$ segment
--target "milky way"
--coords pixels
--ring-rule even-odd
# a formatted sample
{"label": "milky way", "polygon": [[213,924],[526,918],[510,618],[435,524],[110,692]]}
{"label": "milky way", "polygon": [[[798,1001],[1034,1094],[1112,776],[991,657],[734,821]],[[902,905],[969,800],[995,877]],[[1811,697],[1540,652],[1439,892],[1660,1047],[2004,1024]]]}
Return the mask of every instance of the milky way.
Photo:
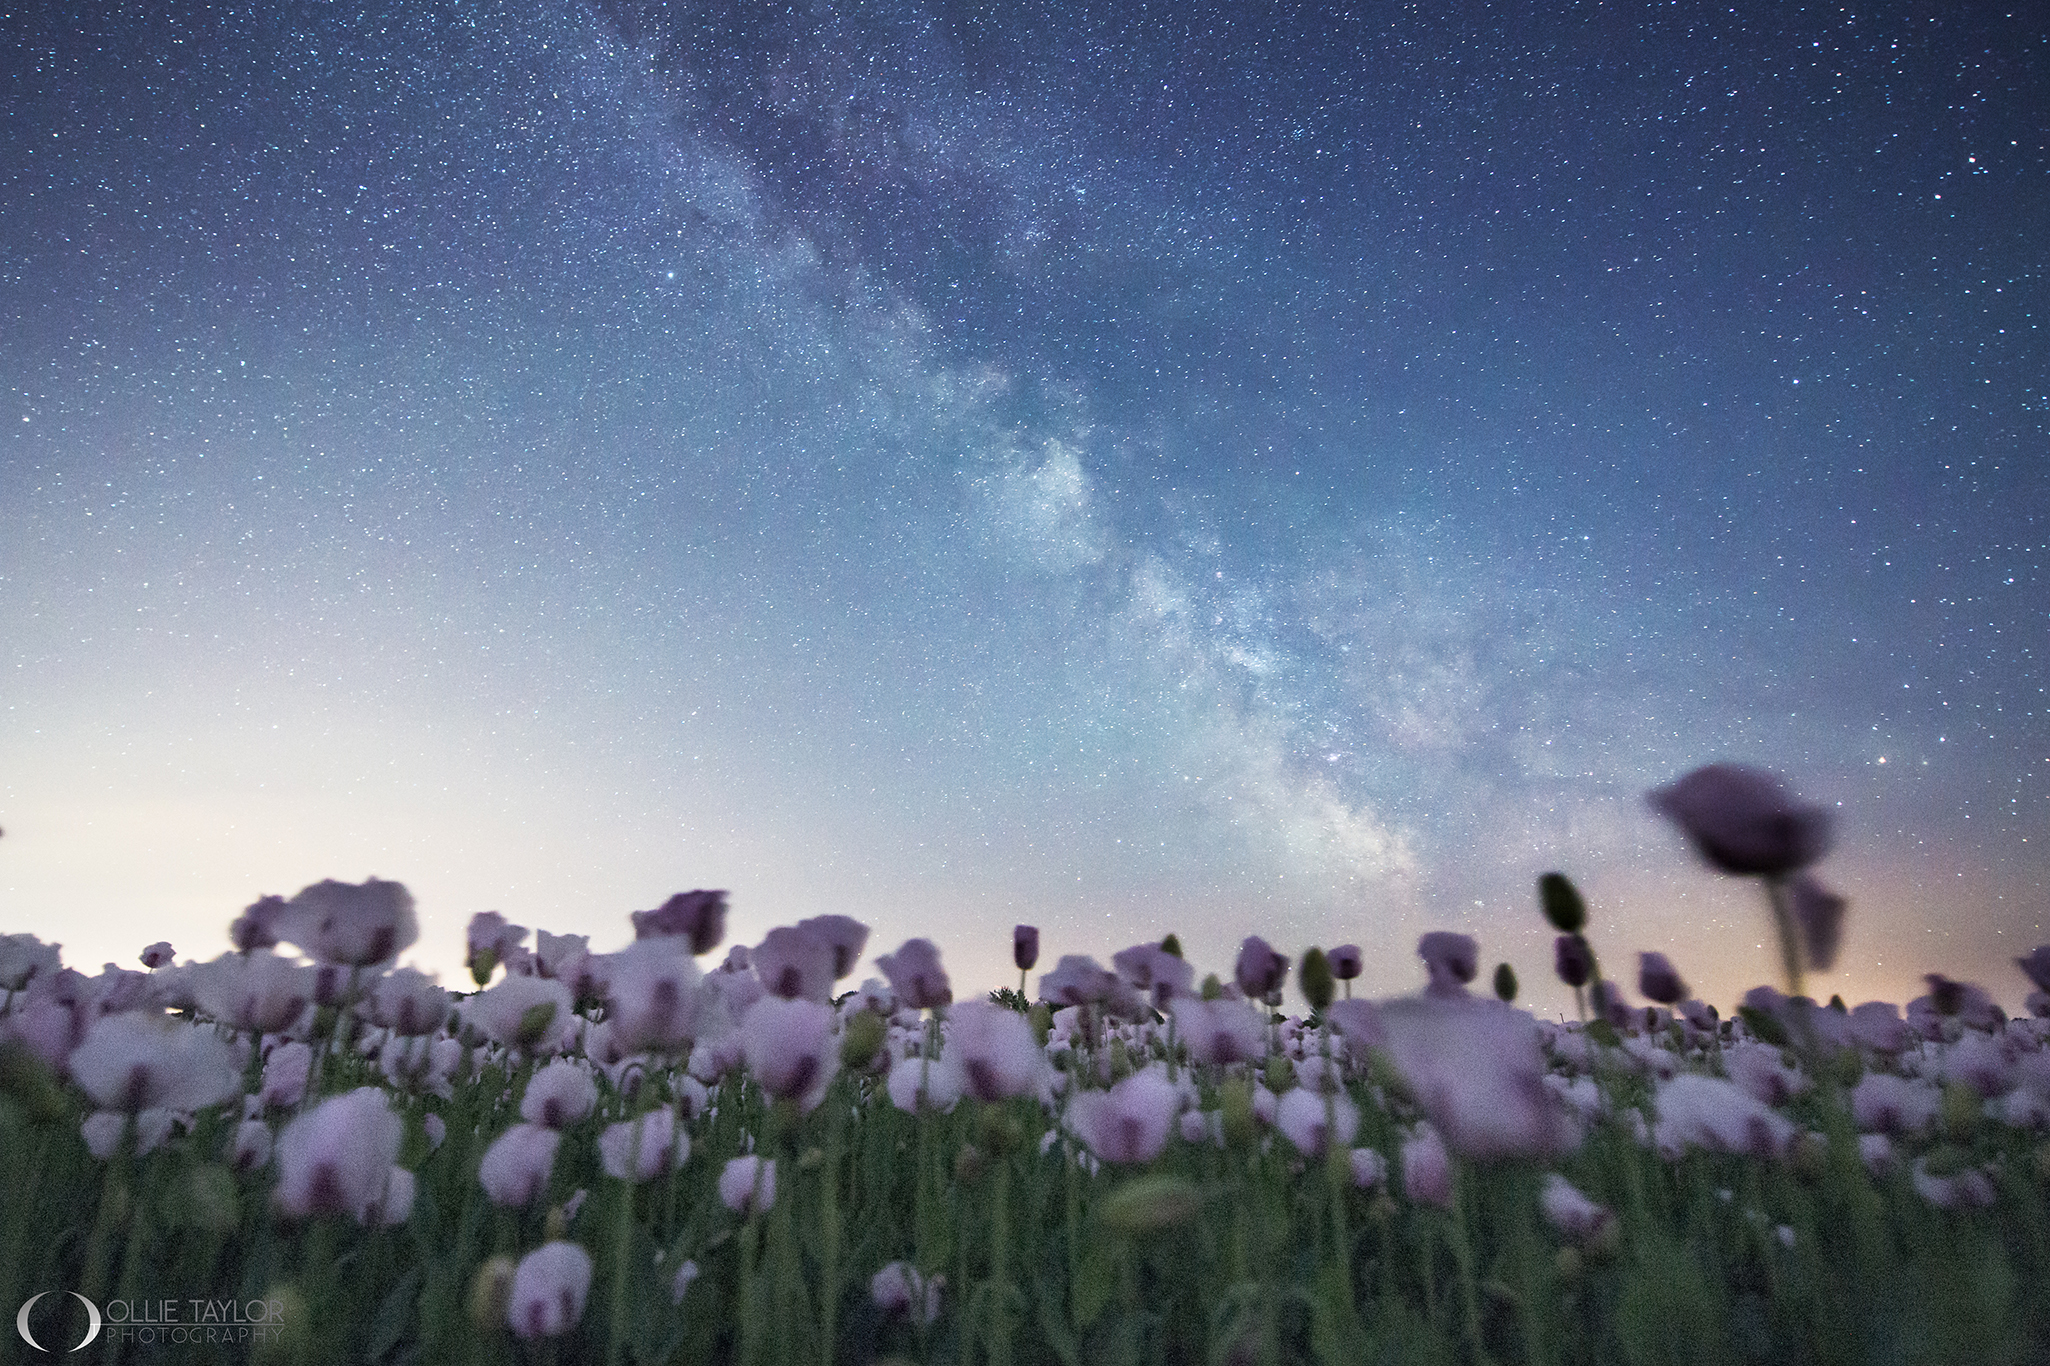
{"label": "milky way", "polygon": [[1904,999],[1934,969],[2021,996],[2009,959],[2041,942],[2050,850],[2045,282],[2050,38],[2017,17],[1914,7],[1568,5],[1515,14],[1484,6],[542,4],[131,8],[110,18],[1,18],[0,351],[10,402],[0,475],[0,916],[90,966],[159,938],[210,957],[242,903],[328,876],[402,878],[421,898],[424,962],[450,969],[473,910],[618,943],[627,914],[688,885],[732,888],[738,937],[828,909],[872,921],[878,950],[929,933],[966,981],[1003,981],[1011,922],[1042,924],[1050,952],[1106,952],[1173,929],[1213,967],[1255,929],[1281,944],[1367,942],[1373,990],[1411,986],[1422,929],[1466,929],[1550,996],[1533,879],[1561,867],[1587,887],[1607,953],[1663,948],[1711,995],[1773,974],[1756,892],[1699,869],[1642,793],[1715,758],[1766,765],[1838,813],[1839,844],[1820,871],[1853,900],[1844,964],[1821,988]]}

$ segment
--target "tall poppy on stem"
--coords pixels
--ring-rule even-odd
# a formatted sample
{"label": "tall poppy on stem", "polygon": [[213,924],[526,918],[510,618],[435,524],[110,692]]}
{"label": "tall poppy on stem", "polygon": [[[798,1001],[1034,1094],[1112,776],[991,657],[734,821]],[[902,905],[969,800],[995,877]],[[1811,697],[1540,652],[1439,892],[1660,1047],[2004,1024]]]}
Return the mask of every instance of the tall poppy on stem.
{"label": "tall poppy on stem", "polygon": [[1844,902],[1797,875],[1829,850],[1833,835],[1831,815],[1824,809],[1800,803],[1775,774],[1743,765],[1721,763],[1704,766],[1647,795],[1652,807],[1678,827],[1713,868],[1735,875],[1762,878],[1774,920],[1790,995],[1801,996],[1804,963],[1823,970],[1833,961]]}

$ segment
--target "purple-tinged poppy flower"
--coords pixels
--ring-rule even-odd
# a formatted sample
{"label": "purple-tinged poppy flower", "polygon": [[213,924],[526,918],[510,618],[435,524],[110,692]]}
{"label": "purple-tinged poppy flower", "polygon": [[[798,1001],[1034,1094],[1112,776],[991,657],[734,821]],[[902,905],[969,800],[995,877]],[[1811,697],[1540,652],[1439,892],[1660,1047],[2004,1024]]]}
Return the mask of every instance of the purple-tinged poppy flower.
{"label": "purple-tinged poppy flower", "polygon": [[400,968],[378,978],[371,988],[362,1010],[373,1023],[398,1035],[411,1036],[431,1034],[438,1030],[452,1012],[450,995],[426,974],[414,968]]}
{"label": "purple-tinged poppy flower", "polygon": [[288,1029],[302,1016],[313,999],[315,983],[313,970],[261,948],[242,954],[228,954],[192,968],[189,985],[199,1009],[215,1020],[238,1030],[266,1034]]}
{"label": "purple-tinged poppy flower", "polygon": [[384,1197],[403,1133],[399,1117],[391,1111],[385,1093],[377,1087],[365,1087],[331,1097],[289,1123],[277,1140],[276,1153],[279,1175],[274,1198],[280,1211],[291,1218],[344,1213],[366,1223]]}
{"label": "purple-tinged poppy flower", "polygon": [[530,1124],[540,1124],[546,1128],[567,1128],[599,1107],[599,1084],[591,1074],[587,1063],[559,1057],[527,1080],[527,1089],[519,1102],[519,1115]]}
{"label": "purple-tinged poppy flower", "polygon": [[1909,1046],[1913,1036],[1898,1007],[1888,1002],[1873,1001],[1860,1004],[1850,1012],[1851,1029],[1857,1042],[1872,1051],[1889,1055],[1898,1054]]}
{"label": "purple-tinged poppy flower", "polygon": [[1308,1157],[1320,1157],[1329,1147],[1350,1145],[1358,1126],[1358,1109],[1342,1092],[1327,1095],[1305,1086],[1298,1086],[1281,1095],[1273,1123],[1300,1153]]}
{"label": "purple-tinged poppy flower", "polygon": [[312,1049],[304,1042],[290,1041],[271,1049],[265,1059],[259,1101],[265,1108],[294,1108],[304,1099],[311,1072],[313,1057]]}
{"label": "purple-tinged poppy flower", "polygon": [[667,1054],[685,1054],[695,1039],[715,1025],[714,994],[701,990],[702,975],[692,958],[680,952],[681,940],[667,936],[641,940],[610,956],[607,975],[613,1044],[623,1053],[656,1052]]}
{"label": "purple-tinged poppy flower", "polygon": [[905,942],[895,953],[877,958],[877,965],[884,973],[900,1000],[914,1009],[926,1009],[946,1006],[953,1000],[949,979],[941,964],[939,951],[928,939],[914,938]]}
{"label": "purple-tinged poppy flower", "polygon": [[1672,784],[1647,794],[1652,807],[1682,830],[1705,860],[1722,872],[1780,878],[1818,860],[1831,847],[1831,817],[1825,809],[1800,804],[1776,775],[1743,765],[1720,763],[1698,768]]}
{"label": "purple-tinged poppy flower", "polygon": [[727,1020],[739,1020],[758,1001],[770,994],[751,968],[746,966],[734,967],[730,962],[704,975],[700,990],[709,996],[705,1006],[708,1020],[715,1020],[721,1010]]}
{"label": "purple-tinged poppy flower", "polygon": [[100,1108],[128,1113],[155,1108],[191,1113],[235,1096],[239,1086],[238,1070],[229,1047],[211,1029],[131,1013],[105,1016],[94,1023],[69,1059],[71,1078]]}
{"label": "purple-tinged poppy flower", "polygon": [[1037,964],[1040,948],[1040,931],[1034,926],[1020,924],[1014,926],[1013,945],[1014,964],[1022,973],[1030,970]]}
{"label": "purple-tinged poppy flower", "polygon": [[356,967],[390,963],[419,937],[412,896],[401,883],[371,877],[359,885],[327,879],[302,889],[288,901],[280,936],[297,944],[319,963]]}
{"label": "purple-tinged poppy flower", "polygon": [[1381,1003],[1374,1014],[1387,1051],[1430,1121],[1454,1151],[1478,1159],[1551,1154],[1570,1146],[1575,1134],[1543,1080],[1546,1071],[1536,1021],[1529,1015],[1491,1000],[1423,997]]}
{"label": "purple-tinged poppy flower", "polygon": [[466,928],[466,948],[468,956],[473,957],[481,953],[489,953],[496,959],[502,959],[512,950],[522,947],[528,932],[526,928],[510,924],[503,915],[495,911],[484,911],[473,914]]}
{"label": "purple-tinged poppy flower", "polygon": [[97,1014],[108,1015],[139,1010],[149,1002],[153,994],[153,980],[150,974],[123,969],[109,962],[98,974],[87,980],[87,986]]}
{"label": "purple-tinged poppy flower", "polygon": [[887,1090],[893,1106],[908,1113],[915,1113],[921,1107],[939,1113],[950,1112],[960,1099],[964,1080],[958,1068],[942,1063],[928,1064],[922,1057],[894,1055],[887,1081]]}
{"label": "purple-tinged poppy flower", "polygon": [[958,1073],[962,1091],[985,1102],[1037,1092],[1047,1074],[1047,1061],[1029,1022],[1022,1014],[986,1001],[968,1001],[953,1010],[948,1018],[943,1063]]}
{"label": "purple-tinged poppy flower", "polygon": [[1124,981],[1140,993],[1149,996],[1156,1009],[1166,1009],[1174,999],[1190,995],[1193,981],[1193,967],[1181,958],[1151,942],[1127,948],[1114,955],[1114,968]]}
{"label": "purple-tinged poppy flower", "polygon": [[523,944],[528,931],[523,927],[512,925],[497,911],[483,911],[473,915],[466,929],[466,964],[474,981],[481,987],[488,982],[495,968],[503,962],[511,972],[517,970],[517,961],[528,956]]}
{"label": "purple-tinged poppy flower", "polygon": [[1934,1122],[1941,1108],[1941,1094],[1933,1083],[1872,1070],[1865,1074],[1851,1090],[1849,1100],[1854,1124],[1862,1131],[1904,1135],[1922,1132]]}
{"label": "purple-tinged poppy flower", "polygon": [[459,1006],[462,1019],[505,1047],[538,1056],[558,1052],[570,1040],[575,1022],[572,999],[568,988],[558,981],[528,976],[508,976],[494,986],[466,998]]}
{"label": "purple-tinged poppy flower", "polygon": [[2005,1012],[1983,989],[1973,984],[1955,981],[1939,973],[1929,973],[1924,978],[1930,987],[1929,998],[1940,1015],[1957,1018],[1965,1028],[1989,1031],[2000,1029],[2006,1022]]}
{"label": "purple-tinged poppy flower", "polygon": [[1432,931],[1421,936],[1416,950],[1426,965],[1428,976],[1427,992],[1439,996],[1466,996],[1466,984],[1473,980],[1478,971],[1478,943],[1472,936],[1446,931]]}
{"label": "purple-tinged poppy flower", "polygon": [[750,1154],[729,1159],[722,1170],[718,1183],[719,1198],[728,1209],[745,1216],[766,1212],[774,1206],[776,1195],[776,1162]]}
{"label": "purple-tinged poppy flower", "polygon": [[417,1183],[413,1172],[400,1166],[394,1165],[388,1169],[385,1188],[381,1198],[373,1203],[365,1222],[373,1226],[392,1227],[403,1225],[408,1221],[416,1197]]}
{"label": "purple-tinged poppy flower", "polygon": [[15,992],[24,990],[33,979],[53,976],[61,970],[60,945],[45,943],[31,933],[0,934],[0,991]]}
{"label": "purple-tinged poppy flower", "polygon": [[249,1119],[242,1122],[232,1134],[225,1157],[230,1168],[239,1173],[245,1173],[262,1167],[270,1161],[274,1146],[274,1136],[270,1127],[259,1119]]}
{"label": "purple-tinged poppy flower", "polygon": [[479,1164],[478,1181],[493,1204],[505,1207],[525,1207],[546,1191],[561,1138],[559,1131],[523,1121],[510,1127],[487,1148]]}
{"label": "purple-tinged poppy flower", "polygon": [[1181,1108],[1181,1091],[1158,1073],[1147,1069],[1124,1079],[1107,1091],[1084,1091],[1070,1099],[1066,1116],[1070,1130],[1102,1161],[1120,1165],[1152,1161],[1164,1150]]}
{"label": "purple-tinged poppy flower", "polygon": [[122,1139],[133,1130],[135,1155],[145,1155],[156,1150],[170,1135],[174,1122],[173,1113],[160,1107],[129,1114],[105,1110],[95,1111],[82,1122],[80,1132],[90,1154],[100,1161],[109,1160],[119,1151]]}
{"label": "purple-tinged poppy flower", "polygon": [[1053,971],[1042,975],[1040,986],[1040,1000],[1058,1007],[1079,1006],[1108,1002],[1117,993],[1118,979],[1116,974],[1098,964],[1090,957],[1083,955],[1063,955]]}
{"label": "purple-tinged poppy flower", "polygon": [[1548,1173],[1540,1195],[1540,1208],[1545,1218],[1559,1231],[1578,1242],[1587,1243],[1599,1240],[1615,1222],[1613,1212],[1591,1199],[1556,1172]]}
{"label": "purple-tinged poppy flower", "polygon": [[1357,979],[1363,971],[1363,952],[1359,945],[1347,944],[1331,949],[1327,956],[1334,978],[1342,983]]}
{"label": "purple-tinged poppy flower", "polygon": [[830,1007],[815,1001],[768,996],[751,1007],[740,1023],[739,1031],[749,1072],[768,1095],[777,1100],[794,1100],[804,1112],[810,1112],[824,1097],[838,1066],[838,1042],[833,1033],[834,1016]]}
{"label": "purple-tinged poppy flower", "polygon": [[598,1143],[602,1167],[610,1177],[642,1182],[678,1169],[687,1161],[691,1148],[689,1133],[678,1125],[675,1111],[667,1107],[645,1113],[636,1119],[611,1125],[600,1135]]}
{"label": "purple-tinged poppy flower", "polygon": [[1453,1196],[1453,1171],[1449,1154],[1441,1138],[1430,1124],[1422,1124],[1403,1144],[1401,1151],[1405,1195],[1414,1202],[1450,1209]]}
{"label": "purple-tinged poppy flower", "polygon": [[757,976],[768,993],[787,999],[802,999],[822,1003],[830,1000],[834,981],[835,950],[832,944],[805,927],[779,927],[770,930],[762,943],[752,950],[751,959]]}
{"label": "purple-tinged poppy flower", "polygon": [[1242,993],[1249,999],[1265,1000],[1278,994],[1285,983],[1290,960],[1273,949],[1264,939],[1256,935],[1243,940],[1235,965],[1235,980]]}
{"label": "purple-tinged poppy flower", "polygon": [[1860,1161],[1870,1175],[1876,1179],[1883,1179],[1890,1176],[1898,1169],[1899,1159],[1888,1136],[1883,1133],[1863,1133],[1858,1137],[1858,1149]]}
{"label": "purple-tinged poppy flower", "polygon": [[1265,1055],[1268,1045],[1267,1023],[1254,1008],[1242,1001],[1221,999],[1210,1001],[1184,996],[1173,1004],[1178,1037],[1197,1063],[1226,1065],[1253,1061]]}
{"label": "purple-tinged poppy flower", "polygon": [[229,926],[229,937],[236,950],[245,953],[259,949],[275,947],[281,936],[281,927],[287,913],[287,904],[282,896],[264,895],[246,908]]}
{"label": "purple-tinged poppy flower", "polygon": [[906,1262],[893,1261],[876,1272],[870,1281],[871,1297],[876,1307],[886,1315],[902,1314],[915,1324],[929,1327],[938,1317],[943,1276],[927,1278]]}
{"label": "purple-tinged poppy flower", "polygon": [[521,1101],[520,1113],[526,1121],[553,1129],[560,1129],[586,1118],[596,1106],[598,1095],[596,1083],[588,1065],[580,1061],[560,1058],[539,1069],[529,1080]]}
{"label": "purple-tinged poppy flower", "polygon": [[1796,1132],[1793,1124],[1729,1080],[1684,1072],[1658,1086],[1654,1099],[1657,1121],[1652,1131],[1655,1146],[1668,1160],[1677,1160],[1689,1147],[1754,1156],[1778,1156],[1786,1151]]}
{"label": "purple-tinged poppy flower", "polygon": [[1623,995],[1622,990],[1614,981],[1605,978],[1594,983],[1588,998],[1589,1008],[1595,1017],[1606,1021],[1614,1028],[1621,1031],[1631,1028],[1634,1013]]}
{"label": "purple-tinged poppy flower", "polygon": [[592,1258],[577,1243],[550,1241],[522,1258],[513,1273],[506,1320],[514,1335],[526,1340],[563,1335],[580,1322],[589,1294],[593,1272]]}
{"label": "purple-tinged poppy flower", "polygon": [[1354,1186],[1361,1189],[1372,1189],[1385,1183],[1388,1173],[1388,1164],[1384,1154],[1373,1148],[1362,1147],[1352,1149],[1348,1155],[1348,1166],[1350,1177]]}
{"label": "purple-tinged poppy flower", "polygon": [[174,954],[172,946],[168,941],[158,941],[146,947],[141,954],[141,960],[147,969],[154,970],[173,962]]}
{"label": "purple-tinged poppy flower", "polygon": [[727,892],[723,890],[694,890],[673,895],[656,910],[631,913],[637,940],[661,937],[680,937],[688,940],[691,954],[695,956],[709,952],[724,938],[727,912]]}
{"label": "purple-tinged poppy flower", "polygon": [[1665,954],[1654,951],[1640,953],[1639,990],[1648,1000],[1672,1007],[1688,996],[1687,986]]}
{"label": "purple-tinged poppy flower", "polygon": [[1577,934],[1562,934],[1555,938],[1555,972],[1564,984],[1577,990],[1585,985],[1592,978],[1594,967],[1593,956],[1584,938]]}
{"label": "purple-tinged poppy flower", "polygon": [[2050,944],[2039,946],[2025,957],[2017,957],[2014,961],[2039,991],[2050,992]]}
{"label": "purple-tinged poppy flower", "polygon": [[1843,924],[1848,903],[1845,898],[1830,891],[1808,873],[1799,873],[1788,881],[1788,893],[1795,922],[1800,934],[1804,955],[1808,966],[1818,971],[1827,971],[1833,966],[1841,943]]}
{"label": "purple-tinged poppy flower", "polygon": [[573,980],[579,964],[590,956],[589,935],[569,934],[557,934],[540,929],[536,934],[533,966],[536,975],[569,982]]}
{"label": "purple-tinged poppy flower", "polygon": [[1810,1082],[1798,1067],[1789,1065],[1778,1048],[1756,1042],[1742,1041],[1733,1044],[1723,1050],[1722,1058],[1724,1069],[1730,1080],[1763,1104],[1777,1107],[1809,1089]]}
{"label": "purple-tinged poppy flower", "polygon": [[847,977],[857,964],[871,932],[867,925],[851,917],[835,914],[829,914],[809,918],[799,922],[796,928],[809,933],[829,946],[832,954],[831,978],[836,982]]}
{"label": "purple-tinged poppy flower", "polygon": [[1911,1182],[1917,1193],[1931,1205],[1945,1209],[1990,1207],[1997,1202],[1997,1190],[1984,1169],[1967,1166],[1949,1174],[1941,1175],[1929,1171],[1929,1157],[1916,1158],[1911,1173]]}
{"label": "purple-tinged poppy flower", "polygon": [[462,1059],[461,1041],[448,1037],[391,1035],[379,1051],[380,1070],[394,1088],[416,1093],[431,1093],[448,1100],[453,1097],[452,1078]]}
{"label": "purple-tinged poppy flower", "polygon": [[1946,1081],[1968,1085],[1984,1099],[1994,1099],[2006,1093],[2014,1082],[2014,1066],[1998,1039],[1987,1033],[1971,1029],[1945,1051],[1942,1062],[1942,1075]]}

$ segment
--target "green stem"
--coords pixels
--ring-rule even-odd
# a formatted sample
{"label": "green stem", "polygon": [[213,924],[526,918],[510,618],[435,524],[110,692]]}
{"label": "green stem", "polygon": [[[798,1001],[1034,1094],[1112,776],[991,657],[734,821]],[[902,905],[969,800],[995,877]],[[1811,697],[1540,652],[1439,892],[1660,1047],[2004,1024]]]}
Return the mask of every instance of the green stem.
{"label": "green stem", "polygon": [[758,1240],[758,1219],[751,1213],[740,1230],[740,1256],[738,1306],[740,1317],[741,1338],[739,1359],[741,1366],[753,1366],[760,1361],[760,1337],[755,1287]]}
{"label": "green stem", "polygon": [[989,1358],[993,1366],[1009,1366],[1011,1358],[1011,1339],[1008,1291],[1008,1257],[1010,1233],[1008,1212],[1009,1164],[1007,1156],[1001,1156],[994,1165],[991,1198],[991,1259],[989,1309]]}
{"label": "green stem", "polygon": [[1799,941],[1785,878],[1770,877],[1764,880],[1777,931],[1783,969],[1788,986],[1788,995],[1796,998],[1805,994]]}

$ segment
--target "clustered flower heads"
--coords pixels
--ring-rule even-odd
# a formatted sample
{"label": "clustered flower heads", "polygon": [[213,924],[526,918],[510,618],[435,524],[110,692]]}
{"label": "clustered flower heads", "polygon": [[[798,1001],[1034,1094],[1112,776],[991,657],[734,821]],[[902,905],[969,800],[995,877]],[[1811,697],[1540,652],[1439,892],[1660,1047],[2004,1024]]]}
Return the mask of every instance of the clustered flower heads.
{"label": "clustered flower heads", "polygon": [[[1582,1019],[1550,1022],[1514,1005],[1515,986],[1477,994],[1480,942],[1455,930],[1422,935],[1418,990],[1394,997],[1334,999],[1363,972],[1358,945],[1298,957],[1311,1014],[1278,1014],[1292,960],[1255,935],[1241,943],[1229,980],[1200,976],[1172,935],[1096,959],[1071,953],[1039,977],[1036,1005],[1009,991],[958,1001],[936,945],[915,937],[875,961],[881,975],[836,996],[867,946],[867,927],[837,915],[774,928],[708,971],[696,960],[725,934],[725,893],[687,892],[633,917],[636,939],[616,952],[593,952],[588,935],[531,934],[488,912],[470,922],[468,967],[480,990],[460,999],[394,959],[416,935],[412,897],[395,882],[323,883],[251,906],[235,923],[238,952],[182,964],[83,978],[30,936],[0,937],[0,1046],[23,1050],[80,1095],[78,1139],[102,1163],[159,1153],[204,1130],[215,1169],[267,1183],[268,1215],[282,1226],[389,1228],[412,1220],[422,1161],[455,1164],[507,1244],[478,1282],[473,1318],[525,1339],[576,1334],[610,1248],[627,1222],[686,1199],[702,1202],[685,1244],[654,1247],[660,1282],[680,1305],[708,1297],[690,1284],[807,1208],[847,1132],[889,1106],[904,1135],[951,1131],[973,1141],[919,1177],[970,1191],[992,1163],[1028,1160],[1122,1192],[1117,1237],[1146,1237],[1193,1217],[1211,1196],[1174,1172],[1191,1161],[1256,1162],[1374,1203],[1458,1209],[1463,1181],[1504,1165],[1545,1174],[1519,1197],[1564,1245],[1597,1256],[1622,1237],[1615,1192],[1586,1151],[1591,1133],[1635,1146],[1645,1163],[1686,1163],[1697,1153],[1800,1165],[1826,1143],[1815,1108],[1838,1096],[1860,1171],[1947,1210],[1997,1201],[2004,1171],[1970,1141],[1991,1131],[2050,1134],[2050,1018],[2008,1019],[1983,989],[1936,975],[1916,1002],[1835,1008],[1760,987],[1728,1018],[1691,996],[1676,964],[1656,950],[1638,956],[1636,1007],[1598,961],[1585,902],[1561,873],[1539,884],[1561,979],[1581,993]],[[1687,778],[1658,799],[1704,829],[1696,842],[1719,869],[1772,879],[1796,914],[1840,924],[1842,911],[1801,910],[1803,868],[1827,847],[1827,823],[1748,770]],[[868,1241],[878,1260],[861,1267],[878,1319],[925,1329],[946,1310],[936,1266]],[[2050,1017],[2050,944],[2016,960]],[[1039,931],[1018,925],[1011,960],[1024,972],[1039,962]]]}

